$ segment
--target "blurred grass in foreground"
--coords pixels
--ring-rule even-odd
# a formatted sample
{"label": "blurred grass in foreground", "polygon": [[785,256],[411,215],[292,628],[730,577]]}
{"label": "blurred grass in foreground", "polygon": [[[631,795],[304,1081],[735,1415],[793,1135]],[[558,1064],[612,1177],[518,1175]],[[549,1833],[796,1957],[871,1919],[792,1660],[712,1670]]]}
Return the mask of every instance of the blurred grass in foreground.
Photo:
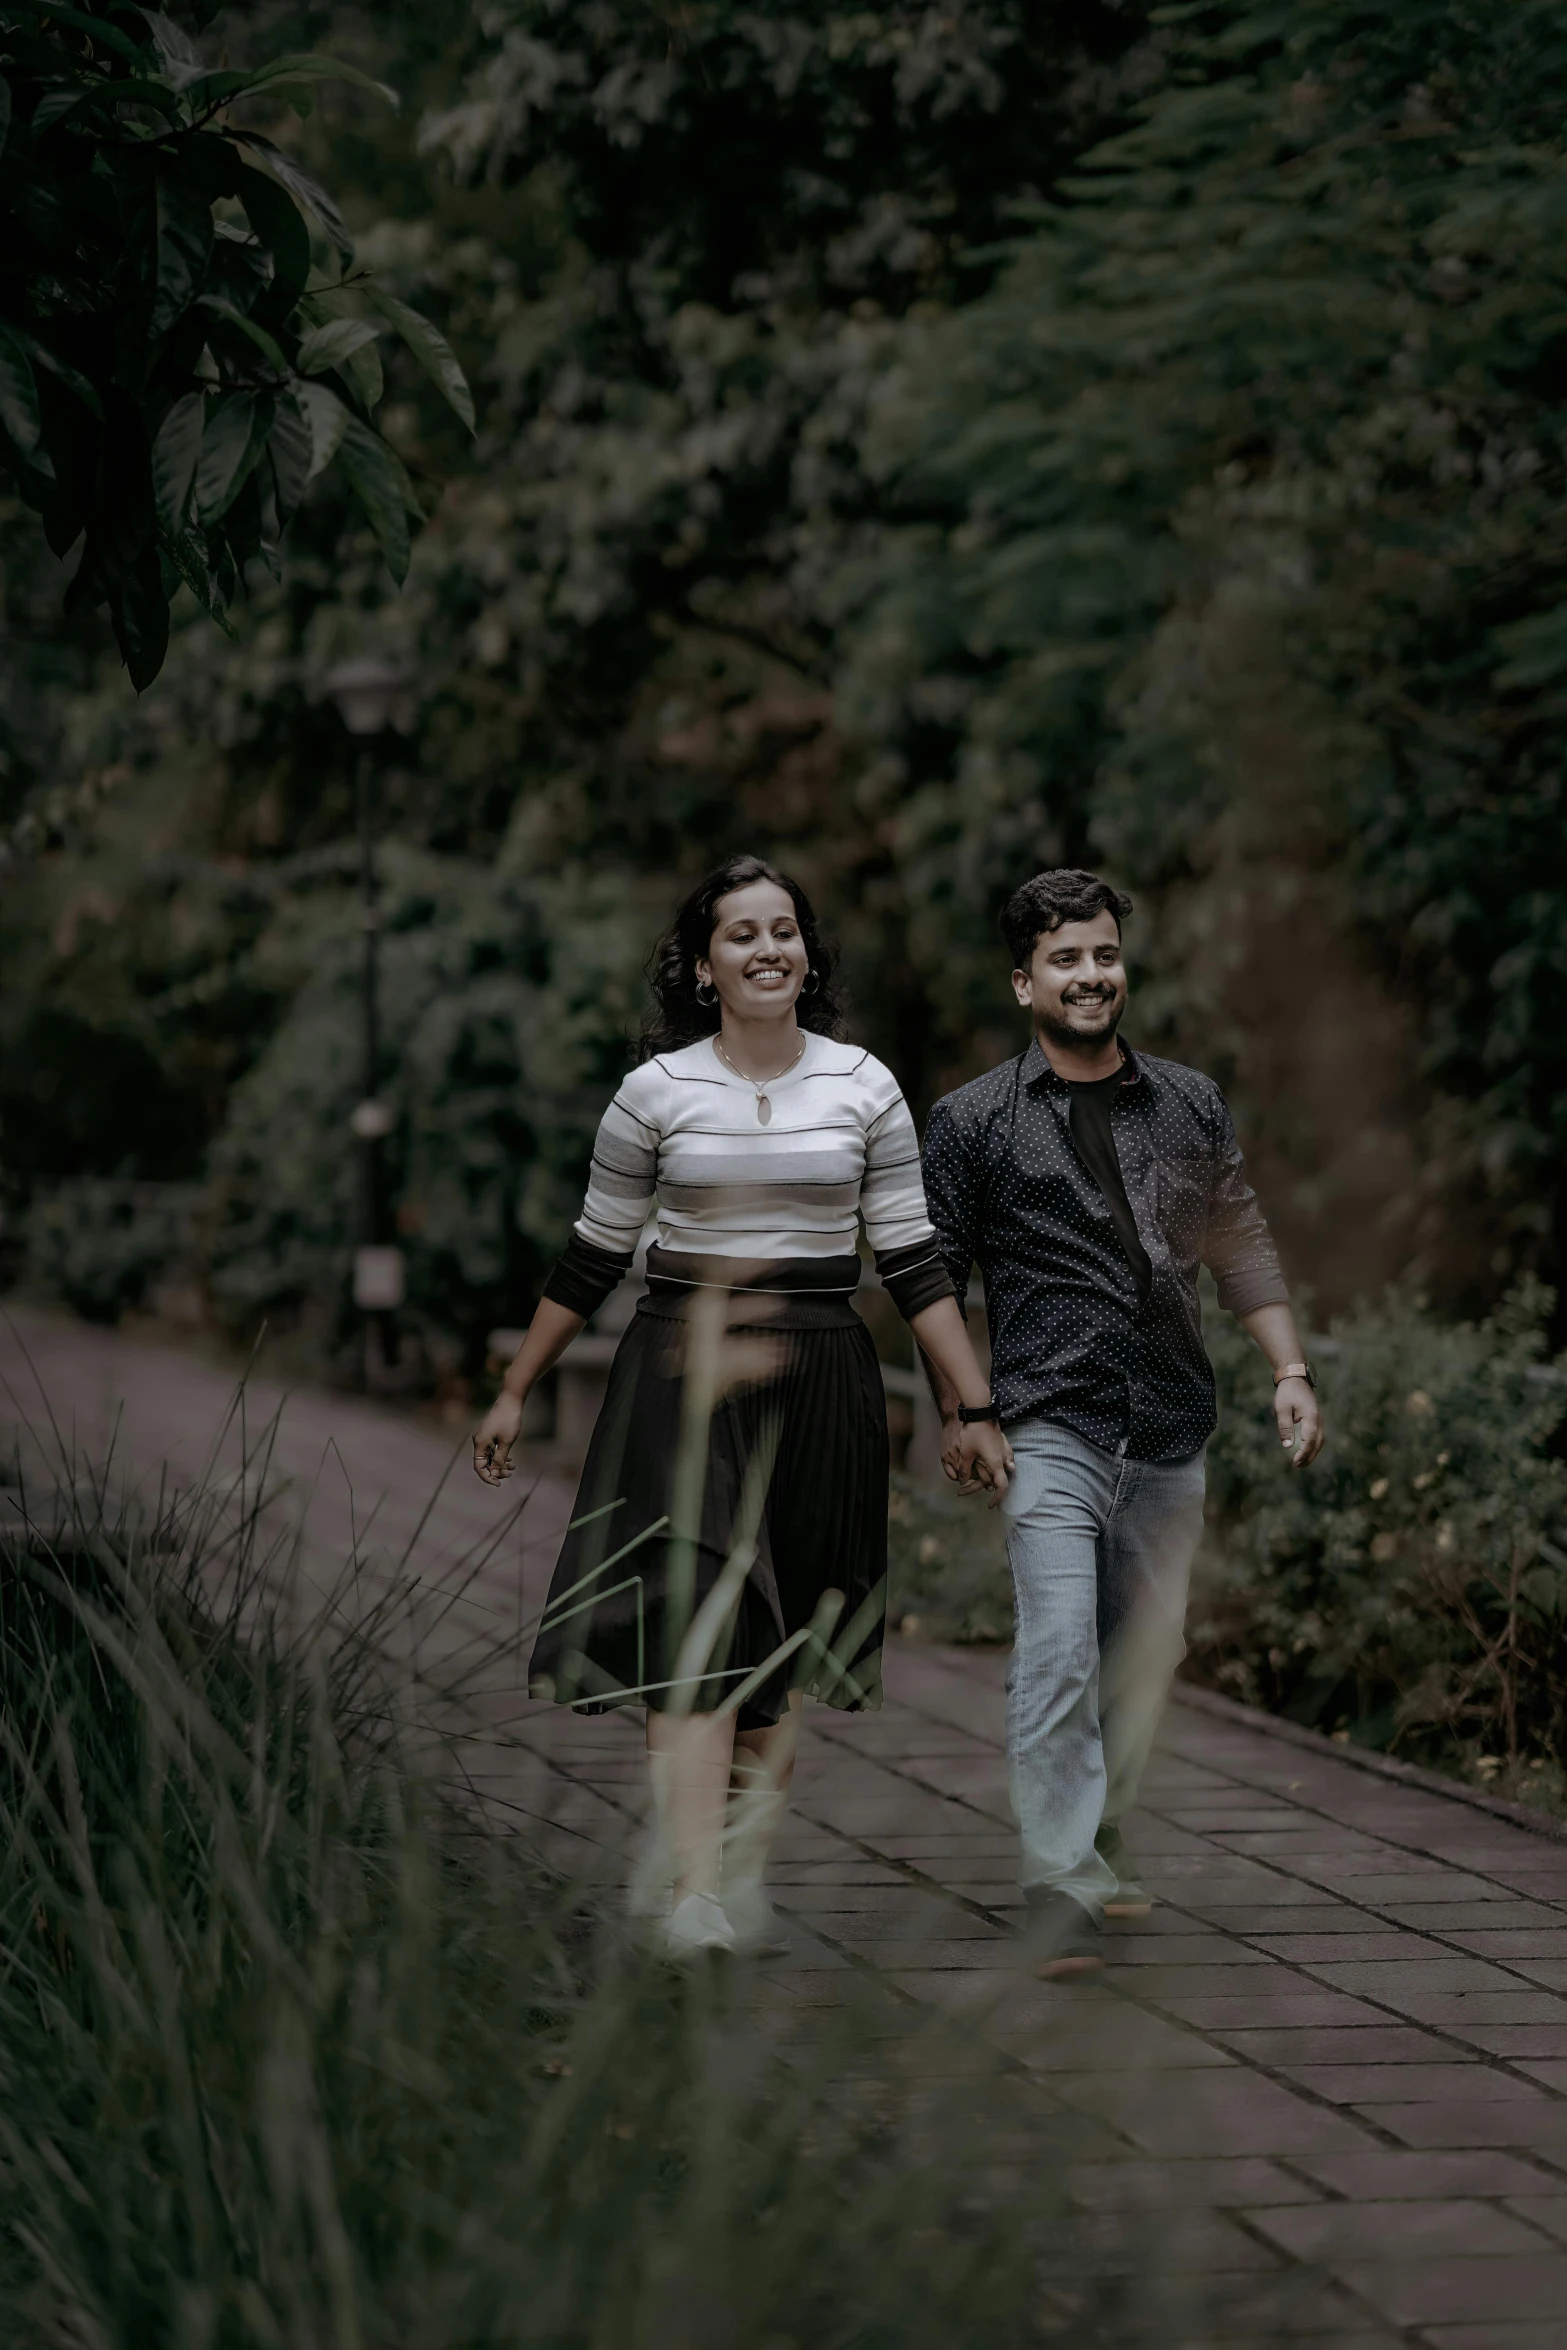
{"label": "blurred grass in foreground", "polygon": [[683,1981],[653,1969],[587,1883],[566,1879],[472,1791],[504,1748],[449,1680],[420,1666],[429,1624],[417,1591],[355,1572],[313,1601],[289,1538],[249,1480],[137,1504],[64,1462],[42,1480],[17,1467],[0,1493],[0,2337],[17,2350],[315,2350],[472,2350],[516,2344],[625,2350],[1095,2343],[1194,2340],[1165,2284],[1133,2277],[1100,2226],[1090,2254],[1064,2199],[1069,2124],[1007,2094],[1004,2059],[939,2085],[897,2003],[853,1988],[786,2046],[783,1995],[747,1973]]}

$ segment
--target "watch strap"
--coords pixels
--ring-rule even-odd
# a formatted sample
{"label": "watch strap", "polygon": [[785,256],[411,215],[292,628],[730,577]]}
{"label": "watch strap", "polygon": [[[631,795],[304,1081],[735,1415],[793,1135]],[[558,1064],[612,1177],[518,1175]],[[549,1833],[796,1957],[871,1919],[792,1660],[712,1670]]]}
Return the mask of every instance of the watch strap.
{"label": "watch strap", "polygon": [[960,1423],[965,1425],[988,1421],[999,1421],[999,1407],[993,1397],[986,1405],[973,1407],[960,1405],[958,1410],[957,1417]]}
{"label": "watch strap", "polygon": [[1316,1385],[1316,1376],[1313,1368],[1306,1360],[1287,1364],[1276,1371],[1274,1375],[1275,1388],[1287,1378],[1296,1377],[1305,1379],[1314,1389]]}

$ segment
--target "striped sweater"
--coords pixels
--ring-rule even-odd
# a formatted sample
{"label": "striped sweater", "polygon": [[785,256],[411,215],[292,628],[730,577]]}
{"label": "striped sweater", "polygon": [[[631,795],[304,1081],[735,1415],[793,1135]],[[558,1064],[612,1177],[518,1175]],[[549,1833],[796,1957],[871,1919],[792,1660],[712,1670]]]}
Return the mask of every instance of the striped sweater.
{"label": "striped sweater", "polygon": [[756,1089],[724,1066],[710,1040],[652,1058],[627,1076],[600,1123],[583,1213],[544,1294],[589,1314],[624,1273],[655,1205],[657,1261],[716,1257],[784,1267],[814,1288],[825,1282],[851,1291],[858,1279],[857,1227],[860,1216],[886,1286],[906,1315],[952,1292],[928,1215],[912,1118],[894,1077],[871,1053],[810,1033],[798,1064],[766,1087],[772,1115],[765,1127],[758,1120]]}

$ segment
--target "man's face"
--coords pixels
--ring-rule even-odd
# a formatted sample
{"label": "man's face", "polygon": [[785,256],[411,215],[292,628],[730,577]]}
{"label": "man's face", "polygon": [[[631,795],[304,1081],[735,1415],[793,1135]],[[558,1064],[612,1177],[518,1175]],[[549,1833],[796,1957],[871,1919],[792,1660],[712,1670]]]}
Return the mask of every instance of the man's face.
{"label": "man's face", "polygon": [[1013,970],[1012,979],[1019,1004],[1031,1009],[1036,1026],[1060,1045],[1086,1047],[1101,1043],[1117,1031],[1127,1001],[1127,981],[1118,926],[1114,915],[1105,909],[1090,920],[1067,923],[1037,938],[1028,970]]}

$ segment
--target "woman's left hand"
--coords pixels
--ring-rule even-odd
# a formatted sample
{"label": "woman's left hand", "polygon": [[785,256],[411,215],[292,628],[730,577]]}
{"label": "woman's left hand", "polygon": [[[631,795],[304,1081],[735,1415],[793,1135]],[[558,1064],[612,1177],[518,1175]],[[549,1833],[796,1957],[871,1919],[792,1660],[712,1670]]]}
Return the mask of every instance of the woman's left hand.
{"label": "woman's left hand", "polygon": [[989,1489],[992,1508],[998,1505],[1004,1495],[1015,1465],[1011,1448],[1000,1426],[995,1421],[960,1422],[953,1418],[943,1426],[942,1464],[945,1473],[964,1494]]}

